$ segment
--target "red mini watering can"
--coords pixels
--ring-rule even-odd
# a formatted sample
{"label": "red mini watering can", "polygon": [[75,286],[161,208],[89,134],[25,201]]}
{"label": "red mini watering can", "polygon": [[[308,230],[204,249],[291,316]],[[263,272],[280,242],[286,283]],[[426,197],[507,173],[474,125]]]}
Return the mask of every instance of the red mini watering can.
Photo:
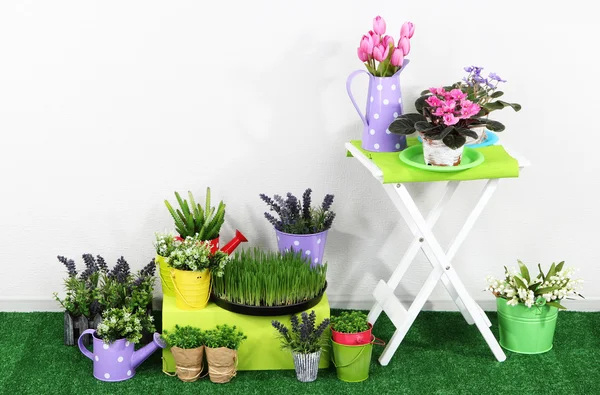
{"label": "red mini watering can", "polygon": [[[240,231],[236,229],[234,238],[228,242],[225,246],[224,246],[219,250],[229,255],[238,247],[240,243],[248,241],[244,235]],[[220,249],[219,248],[219,235],[217,237],[209,241],[211,248],[211,254]],[[177,236],[174,238],[179,241],[183,241],[183,237]]]}

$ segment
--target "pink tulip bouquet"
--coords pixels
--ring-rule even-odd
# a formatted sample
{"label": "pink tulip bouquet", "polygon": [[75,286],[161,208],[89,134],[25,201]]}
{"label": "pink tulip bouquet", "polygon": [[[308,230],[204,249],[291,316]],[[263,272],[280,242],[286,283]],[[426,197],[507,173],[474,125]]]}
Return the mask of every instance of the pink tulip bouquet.
{"label": "pink tulip bouquet", "polygon": [[405,22],[400,29],[400,36],[396,47],[393,36],[385,35],[386,29],[386,23],[382,17],[378,16],[373,19],[373,30],[362,36],[357,52],[359,59],[364,62],[366,67],[371,74],[377,77],[389,77],[395,74],[402,66],[404,61],[404,57],[410,52],[410,40],[414,33],[414,25],[410,22]]}

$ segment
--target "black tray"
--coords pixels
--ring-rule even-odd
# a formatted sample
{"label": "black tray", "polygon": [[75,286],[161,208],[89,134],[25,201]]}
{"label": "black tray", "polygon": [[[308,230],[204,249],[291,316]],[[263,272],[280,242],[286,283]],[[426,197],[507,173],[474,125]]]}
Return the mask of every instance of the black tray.
{"label": "black tray", "polygon": [[321,300],[324,293],[327,287],[327,281],[324,287],[318,295],[312,299],[295,304],[282,306],[252,306],[239,304],[220,299],[213,294],[211,298],[214,303],[224,309],[236,313],[254,316],[274,316],[289,315],[298,313],[316,306]]}

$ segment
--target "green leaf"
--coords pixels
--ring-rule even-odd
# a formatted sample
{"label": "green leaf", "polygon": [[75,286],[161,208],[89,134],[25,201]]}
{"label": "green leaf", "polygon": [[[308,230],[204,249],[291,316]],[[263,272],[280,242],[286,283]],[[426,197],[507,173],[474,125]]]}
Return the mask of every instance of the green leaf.
{"label": "green leaf", "polygon": [[527,289],[528,288],[527,286],[520,277],[516,276],[514,276],[514,279],[516,283],[519,288]]}
{"label": "green leaf", "polygon": [[505,107],[509,107],[513,108],[514,111],[517,112],[521,110],[521,105],[516,103],[510,103],[499,100],[495,102],[497,102],[501,103],[503,105],[503,109]]}
{"label": "green leaf", "polygon": [[542,278],[542,282],[545,282],[546,280],[546,278],[543,272],[540,264],[538,262],[538,266],[539,272]]}
{"label": "green leaf", "polygon": [[563,261],[561,261],[556,267],[556,272],[558,272],[562,271],[563,267],[565,262]]}
{"label": "green leaf", "polygon": [[377,75],[377,74],[376,70],[367,63],[365,63],[365,65],[368,71],[373,75]]}
{"label": "green leaf", "polygon": [[518,263],[522,277],[526,280],[529,285],[530,279],[530,275],[527,267],[523,263],[522,261],[518,260]]}
{"label": "green leaf", "polygon": [[546,306],[551,306],[555,307],[559,309],[563,309],[566,310],[566,307],[563,306],[559,303],[555,301],[551,301],[546,303]]}
{"label": "green leaf", "polygon": [[466,142],[466,138],[463,136],[459,134],[450,134],[448,135],[442,139],[445,145],[453,149],[457,149],[464,145]]}
{"label": "green leaf", "polygon": [[556,272],[556,268],[555,263],[552,263],[552,264],[546,276],[546,278],[550,279],[550,277],[555,276]]}
{"label": "green leaf", "polygon": [[415,107],[418,113],[423,114],[423,109],[426,107],[428,107],[428,104],[426,102],[426,100],[432,95],[423,95],[425,96],[420,96],[415,102]]}
{"label": "green leaf", "polygon": [[427,121],[419,121],[414,124],[414,126],[416,131],[421,132],[428,132],[436,129],[439,126],[431,124]]}
{"label": "green leaf", "polygon": [[445,137],[455,129],[454,126],[449,126],[445,128],[444,128],[440,134],[440,139],[443,139]]}
{"label": "green leaf", "polygon": [[414,113],[409,114],[404,114],[400,116],[393,121],[388,128],[390,132],[394,134],[407,135],[411,134],[415,132],[415,123],[421,121],[426,121],[426,118],[420,114]]}
{"label": "green leaf", "polygon": [[537,294],[546,294],[551,293],[556,290],[560,289],[560,286],[554,286],[550,287],[546,287],[538,289],[536,291]]}
{"label": "green leaf", "polygon": [[483,118],[478,118],[478,120],[480,120],[486,125],[487,129],[488,129],[495,132],[500,132],[504,130],[505,126],[501,123],[497,121],[487,119]]}
{"label": "green leaf", "polygon": [[474,138],[478,138],[477,133],[467,128],[456,128],[457,132],[461,134],[462,135]]}
{"label": "green leaf", "polygon": [[501,91],[497,91],[495,92],[491,95],[489,96],[492,98],[496,98],[501,97],[504,93]]}

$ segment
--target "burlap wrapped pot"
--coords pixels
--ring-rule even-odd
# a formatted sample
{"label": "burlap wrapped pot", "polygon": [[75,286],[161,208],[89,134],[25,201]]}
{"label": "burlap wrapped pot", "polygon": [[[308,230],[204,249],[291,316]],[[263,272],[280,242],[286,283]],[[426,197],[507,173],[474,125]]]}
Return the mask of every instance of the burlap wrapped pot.
{"label": "burlap wrapped pot", "polygon": [[238,351],[223,347],[215,348],[205,347],[208,366],[208,371],[211,382],[216,383],[227,383],[236,375],[237,365],[237,352]]}
{"label": "burlap wrapped pot", "polygon": [[176,365],[176,374],[183,382],[193,382],[200,378],[203,368],[204,345],[193,349],[184,349],[177,347],[171,347],[171,351]]}

